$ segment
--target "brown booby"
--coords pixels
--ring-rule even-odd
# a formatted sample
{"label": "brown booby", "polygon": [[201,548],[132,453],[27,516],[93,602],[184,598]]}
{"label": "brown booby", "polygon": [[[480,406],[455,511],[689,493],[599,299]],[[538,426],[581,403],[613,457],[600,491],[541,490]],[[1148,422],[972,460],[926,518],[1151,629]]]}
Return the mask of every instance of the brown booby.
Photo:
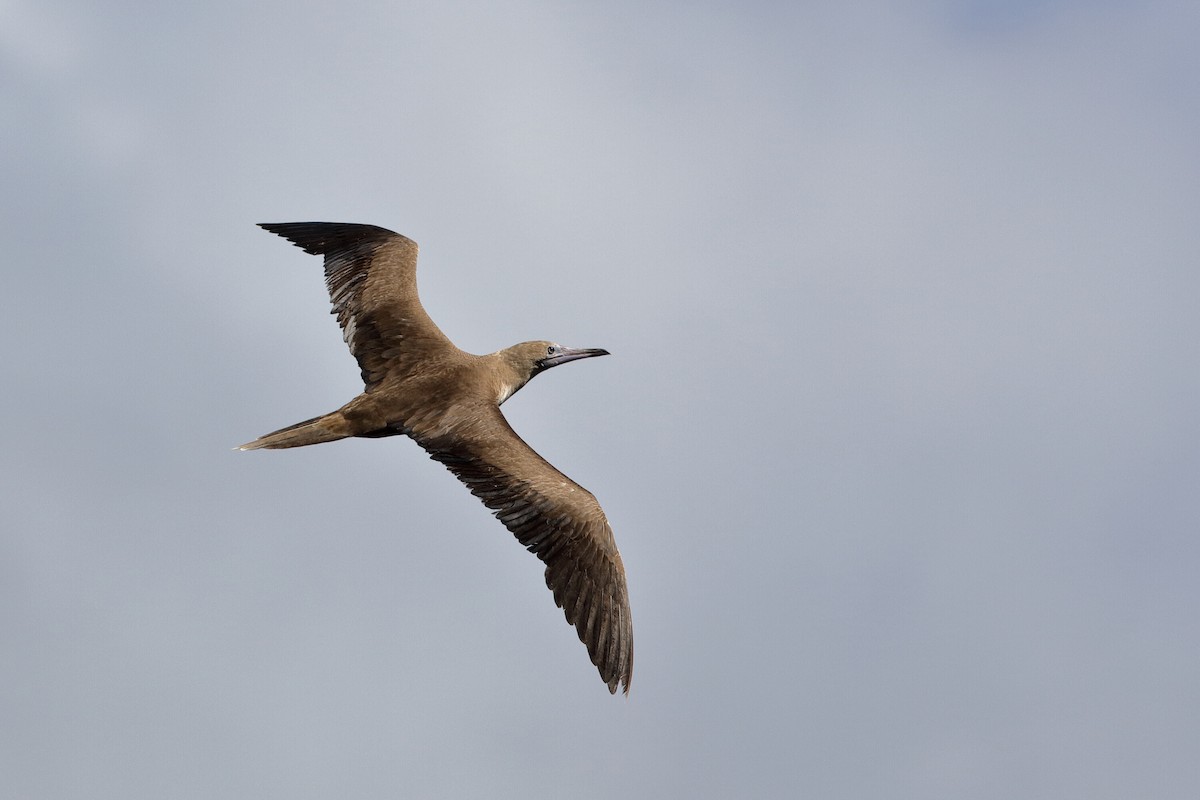
{"label": "brown booby", "polygon": [[545,578],[555,600],[577,632],[610,692],[630,688],[633,655],[632,626],[623,565],[608,520],[594,496],[543,459],[513,431],[498,407],[536,375],[552,367],[580,359],[609,354],[605,349],[573,349],[548,341],[524,342],[488,355],[474,355],[457,348],[432,321],[419,302],[416,283],[417,244],[406,237],[373,225],[306,222],[259,225],[315,255],[323,255],[326,283],[345,341],[360,366],[365,391],[336,411],[278,430],[239,447],[243,450],[289,448],[355,437],[409,436],[464,483],[525,546],[546,564]]}

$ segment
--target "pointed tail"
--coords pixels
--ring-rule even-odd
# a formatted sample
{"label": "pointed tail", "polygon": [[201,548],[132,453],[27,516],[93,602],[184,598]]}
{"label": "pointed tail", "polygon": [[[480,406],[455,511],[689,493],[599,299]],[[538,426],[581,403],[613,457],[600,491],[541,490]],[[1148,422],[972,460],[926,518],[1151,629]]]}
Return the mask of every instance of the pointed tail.
{"label": "pointed tail", "polygon": [[237,448],[241,450],[268,449],[281,449],[322,443],[346,438],[353,435],[348,422],[339,410],[331,413],[292,425],[260,437]]}

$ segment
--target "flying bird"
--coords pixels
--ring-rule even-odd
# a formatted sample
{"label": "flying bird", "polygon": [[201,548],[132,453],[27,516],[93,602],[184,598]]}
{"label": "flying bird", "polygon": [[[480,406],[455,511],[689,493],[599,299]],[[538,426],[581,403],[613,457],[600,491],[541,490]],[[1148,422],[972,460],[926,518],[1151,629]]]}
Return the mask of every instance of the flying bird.
{"label": "flying bird", "polygon": [[292,448],[354,437],[375,438],[406,434],[452,472],[545,566],[546,582],[612,694],[621,686],[628,694],[633,662],[632,626],[623,564],[606,516],[594,496],[540,456],[512,430],[499,407],[537,374],[564,363],[609,354],[605,349],[574,349],[547,341],[524,342],[487,355],[473,355],[456,347],[431,320],[419,301],[416,282],[417,243],[401,235],[373,225],[303,222],[259,225],[314,255],[323,255],[326,284],[344,339],[360,367],[365,390],[338,410],[270,433],[241,446],[241,450]]}

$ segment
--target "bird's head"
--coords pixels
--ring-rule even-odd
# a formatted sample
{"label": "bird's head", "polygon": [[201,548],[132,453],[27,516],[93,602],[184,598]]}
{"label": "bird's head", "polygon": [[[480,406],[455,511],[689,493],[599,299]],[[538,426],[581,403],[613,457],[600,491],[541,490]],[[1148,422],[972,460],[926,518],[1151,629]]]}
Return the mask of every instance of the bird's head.
{"label": "bird's head", "polygon": [[570,348],[548,341],[530,341],[509,347],[496,354],[506,366],[510,377],[504,381],[500,391],[500,402],[504,401],[518,390],[534,376],[548,369],[571,361],[598,356],[609,355],[607,350],[595,348]]}

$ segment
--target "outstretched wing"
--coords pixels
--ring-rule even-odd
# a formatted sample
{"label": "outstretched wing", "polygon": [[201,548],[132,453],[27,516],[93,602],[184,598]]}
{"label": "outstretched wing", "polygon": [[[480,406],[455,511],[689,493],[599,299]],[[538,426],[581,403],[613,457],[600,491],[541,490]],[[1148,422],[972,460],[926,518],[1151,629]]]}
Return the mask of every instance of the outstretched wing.
{"label": "outstretched wing", "polygon": [[403,377],[417,365],[437,358],[438,353],[458,350],[428,316],[419,302],[416,283],[417,244],[411,240],[384,228],[370,225],[315,222],[259,224],[266,230],[284,237],[311,254],[324,255],[324,272],[333,308],[350,351],[358,361],[367,391],[371,391],[388,376]]}
{"label": "outstretched wing", "polygon": [[409,432],[433,457],[455,474],[546,567],[544,576],[558,606],[564,610],[568,623],[573,625],[612,694],[622,685],[627,694],[632,674],[633,650],[632,625],[623,565],[609,524],[595,497],[544,460],[514,432],[496,406],[481,407],[468,424],[456,428],[453,434],[426,438],[418,431]]}

